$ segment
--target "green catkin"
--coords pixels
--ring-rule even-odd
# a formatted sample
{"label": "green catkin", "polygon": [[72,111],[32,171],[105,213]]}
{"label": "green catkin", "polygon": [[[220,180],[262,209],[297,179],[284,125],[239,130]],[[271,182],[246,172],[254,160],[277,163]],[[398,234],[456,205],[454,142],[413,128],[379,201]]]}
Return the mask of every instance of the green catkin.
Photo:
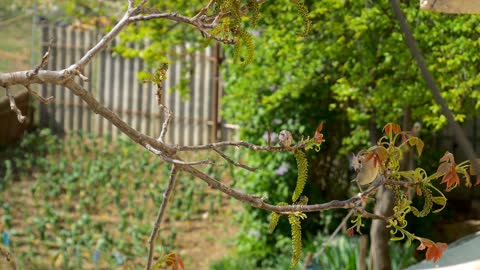
{"label": "green catkin", "polygon": [[308,164],[305,152],[304,152],[300,150],[296,150],[294,153],[297,163],[298,173],[296,186],[292,196],[292,202],[296,202],[302,193],[306,183],[308,172]]}
{"label": "green catkin", "polygon": [[300,259],[302,252],[301,226],[300,219],[300,218],[294,215],[289,215],[288,218],[289,222],[291,226],[292,234],[292,253],[293,253],[290,266],[291,270],[292,268],[293,270],[298,263]]}
{"label": "green catkin", "polygon": [[309,18],[308,17],[308,10],[304,4],[301,0],[292,0],[293,3],[295,7],[296,7],[304,22],[304,31],[302,34],[302,36],[307,36],[310,31],[311,26],[311,22]]}
{"label": "green catkin", "polygon": [[416,208],[412,206],[411,209],[412,212],[415,216],[420,217],[424,217],[429,214],[432,208],[433,204],[432,195],[431,190],[430,190],[423,185],[420,186],[424,197],[424,206],[422,210],[423,211],[420,211]]}
{"label": "green catkin", "polygon": [[[280,216],[278,213],[274,212],[272,212],[269,227],[269,232],[272,233],[275,229],[278,223]],[[284,206],[288,205],[287,203],[283,202],[276,204],[279,206]]]}
{"label": "green catkin", "polygon": [[259,19],[259,5],[257,1],[255,0],[248,0],[247,5],[248,10],[252,11],[251,22],[250,20],[251,24],[252,27],[256,27],[257,23]]}
{"label": "green catkin", "polygon": [[243,41],[240,37],[234,46],[233,53],[233,62],[237,64],[240,58],[241,50]]}
{"label": "green catkin", "polygon": [[250,33],[243,29],[240,29],[238,33],[239,39],[242,40],[242,44],[246,44],[245,45],[247,49],[247,53],[245,58],[241,65],[245,66],[248,65],[253,60],[254,50],[254,43],[253,38]]}
{"label": "green catkin", "polygon": [[280,215],[274,212],[273,213],[272,211],[271,216],[269,227],[268,229],[269,233],[272,233],[275,229],[278,223],[280,216]]}

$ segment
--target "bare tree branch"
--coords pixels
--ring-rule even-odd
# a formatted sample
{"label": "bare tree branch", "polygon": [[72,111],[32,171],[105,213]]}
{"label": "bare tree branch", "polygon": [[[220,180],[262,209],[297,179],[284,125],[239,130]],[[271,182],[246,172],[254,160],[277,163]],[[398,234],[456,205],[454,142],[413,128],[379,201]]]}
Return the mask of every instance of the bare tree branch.
{"label": "bare tree branch", "polygon": [[41,62],[33,71],[29,76],[33,76],[32,77],[38,74],[39,70],[43,69],[48,63],[49,56],[50,52],[50,46],[49,46],[47,51],[42,58]]}
{"label": "bare tree branch", "polygon": [[53,96],[46,98],[45,98],[40,95],[35,91],[28,85],[25,86],[29,93],[33,95],[38,100],[42,103],[44,104],[48,104],[55,99],[54,98]]}
{"label": "bare tree branch", "polygon": [[250,149],[254,151],[271,151],[269,152],[278,151],[285,151],[290,152],[294,150],[301,149],[305,148],[305,142],[301,141],[296,145],[291,147],[287,147],[279,146],[278,147],[272,146],[260,146],[248,142],[242,141],[233,142],[235,141],[224,141],[220,142],[202,145],[190,146],[182,146],[178,145],[174,147],[178,151],[190,151],[209,150],[213,150],[214,148],[227,147],[227,146],[234,147],[242,147]]}
{"label": "bare tree branch", "polygon": [[354,213],[354,209],[351,209],[338,226],[335,230],[326,241],[323,242],[322,245],[321,249],[312,256],[315,258],[317,258],[322,255],[326,248],[331,242],[343,227],[345,227],[347,222],[353,214]]}
{"label": "bare tree branch", "polygon": [[254,172],[258,170],[258,168],[253,168],[235,161],[231,159],[225,154],[217,148],[215,147],[212,149],[216,152],[223,158],[227,161],[238,167],[245,169],[249,171]]}
{"label": "bare tree branch", "polygon": [[163,217],[170,197],[175,185],[176,175],[177,177],[178,167],[173,163],[170,173],[169,181],[163,195],[162,203],[161,204],[154,225],[153,229],[148,241],[149,243],[149,248],[147,264],[146,270],[150,270],[152,265],[153,259],[154,250],[155,242],[155,238],[157,237],[158,231],[162,222]]}
{"label": "bare tree branch", "polygon": [[205,15],[205,14],[211,7],[215,1],[216,0],[210,0],[208,4],[204,7],[193,17],[192,18],[193,20],[197,20],[198,19],[202,16]]}
{"label": "bare tree branch", "polygon": [[166,116],[166,118],[162,125],[162,127],[160,135],[158,139],[160,142],[165,143],[164,140],[165,137],[168,130],[168,127],[173,115],[172,111],[164,105],[160,103],[160,107],[163,109]]}
{"label": "bare tree branch", "polygon": [[198,161],[192,162],[186,162],[178,159],[170,158],[160,151],[154,148],[150,145],[147,143],[146,145],[145,143],[145,148],[156,155],[159,156],[167,162],[179,165],[201,165],[210,164],[210,165],[214,164],[214,162],[209,160]]}
{"label": "bare tree branch", "polygon": [[8,97],[10,103],[10,107],[12,111],[13,111],[17,114],[17,118],[20,123],[22,123],[25,121],[26,117],[22,115],[22,113],[20,109],[16,106],[16,103],[13,95],[10,94],[9,86],[5,88],[6,92],[6,96]]}

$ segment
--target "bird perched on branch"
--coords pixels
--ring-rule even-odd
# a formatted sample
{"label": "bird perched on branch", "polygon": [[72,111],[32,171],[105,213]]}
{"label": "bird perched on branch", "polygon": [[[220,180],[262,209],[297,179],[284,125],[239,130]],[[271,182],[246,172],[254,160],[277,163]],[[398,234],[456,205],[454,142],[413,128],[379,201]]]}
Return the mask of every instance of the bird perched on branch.
{"label": "bird perched on branch", "polygon": [[379,166],[375,164],[375,158],[370,154],[361,151],[358,155],[354,155],[352,161],[352,166],[358,173],[356,177],[353,181],[355,181],[360,185],[358,186],[366,185],[371,183],[375,180],[378,175],[379,171]]}

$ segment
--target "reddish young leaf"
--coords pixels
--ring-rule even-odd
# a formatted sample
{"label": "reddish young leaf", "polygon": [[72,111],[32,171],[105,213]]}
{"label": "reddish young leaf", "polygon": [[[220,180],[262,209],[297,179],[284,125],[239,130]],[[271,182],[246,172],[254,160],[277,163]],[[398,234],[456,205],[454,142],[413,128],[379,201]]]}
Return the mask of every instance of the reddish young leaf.
{"label": "reddish young leaf", "polygon": [[448,172],[445,174],[442,180],[441,184],[446,183],[447,185],[446,190],[449,191],[453,188],[459,185],[460,185],[460,180],[458,175],[455,169],[456,166],[452,165]]}
{"label": "reddish young leaf", "polygon": [[392,130],[392,125],[394,124],[390,123],[388,123],[384,126],[384,130],[386,134],[391,134]]}
{"label": "reddish young leaf", "polygon": [[447,151],[444,155],[440,160],[440,162],[444,162],[455,163],[453,154],[451,154],[451,153]]}
{"label": "reddish young leaf", "polygon": [[182,259],[174,253],[173,252],[164,256],[165,265],[168,267],[171,267],[172,270],[176,270],[185,269],[184,264]]}
{"label": "reddish young leaf", "polygon": [[177,260],[178,264],[181,268],[182,269],[184,270],[185,268],[183,260],[182,261],[181,257],[177,256]]}
{"label": "reddish young leaf", "polygon": [[382,162],[388,159],[389,154],[387,149],[386,148],[382,146],[379,146],[374,149],[376,150],[374,150],[381,162]]}
{"label": "reddish young leaf", "polygon": [[401,132],[401,127],[399,125],[392,123],[387,123],[384,127],[385,133],[389,135],[393,132],[395,134],[397,134]]}
{"label": "reddish young leaf", "polygon": [[437,262],[439,258],[443,255],[443,251],[445,251],[448,247],[447,243],[443,243],[439,242],[435,243],[428,241],[422,241],[417,250],[423,250],[427,248],[426,256],[426,260],[432,260],[435,262]]}
{"label": "reddish young leaf", "polygon": [[381,166],[382,162],[378,154],[374,153],[375,152],[370,152],[365,158],[364,162],[366,163],[373,158],[374,163],[374,167],[377,167]]}
{"label": "reddish young leaf", "polygon": [[352,237],[354,234],[354,229],[353,228],[349,228],[346,232],[348,236]]}
{"label": "reddish young leaf", "polygon": [[314,138],[316,143],[319,144],[321,144],[323,140],[323,134],[321,132],[323,128],[323,122],[321,122],[317,128],[315,134]]}
{"label": "reddish young leaf", "polygon": [[400,125],[398,125],[394,124],[393,127],[393,131],[396,135],[397,134],[401,132],[401,128]]}
{"label": "reddish young leaf", "polygon": [[445,174],[450,170],[451,164],[447,162],[443,162],[445,163],[441,163],[438,168],[436,172],[437,175],[440,176]]}

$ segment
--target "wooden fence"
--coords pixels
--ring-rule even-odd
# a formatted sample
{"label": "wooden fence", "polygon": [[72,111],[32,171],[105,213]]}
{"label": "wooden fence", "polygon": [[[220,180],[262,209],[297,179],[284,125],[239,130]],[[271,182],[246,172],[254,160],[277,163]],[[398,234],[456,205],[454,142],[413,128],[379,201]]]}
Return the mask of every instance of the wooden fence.
{"label": "wooden fence", "polygon": [[[219,101],[222,91],[218,70],[220,51],[219,46],[209,47],[202,51],[194,53],[186,53],[187,45],[172,48],[176,55],[181,55],[181,60],[170,63],[163,89],[163,103],[173,111],[174,115],[166,140],[171,143],[180,144],[201,144],[232,137],[234,126],[221,124],[225,122],[219,117]],[[85,68],[84,73],[90,80],[80,83],[102,103],[135,129],[151,136],[158,137],[164,116],[157,104],[154,85],[141,82],[135,77],[139,71],[148,70],[145,62],[138,58],[124,58],[112,55],[112,46],[103,51]],[[44,85],[41,92],[45,96],[55,96],[54,104],[40,105],[39,122],[41,126],[49,127],[58,132],[68,132],[80,130],[116,137],[120,134],[119,130],[106,120],[90,111],[84,102],[68,90],[60,86]],[[58,27],[45,24],[42,28],[42,51],[46,52],[50,44],[51,52],[47,69],[59,70],[67,67],[84,55],[100,38],[95,32],[75,30],[70,27]],[[179,84],[187,63],[189,68],[187,74],[189,81],[189,99],[183,100],[178,91],[171,91],[175,85]]]}

